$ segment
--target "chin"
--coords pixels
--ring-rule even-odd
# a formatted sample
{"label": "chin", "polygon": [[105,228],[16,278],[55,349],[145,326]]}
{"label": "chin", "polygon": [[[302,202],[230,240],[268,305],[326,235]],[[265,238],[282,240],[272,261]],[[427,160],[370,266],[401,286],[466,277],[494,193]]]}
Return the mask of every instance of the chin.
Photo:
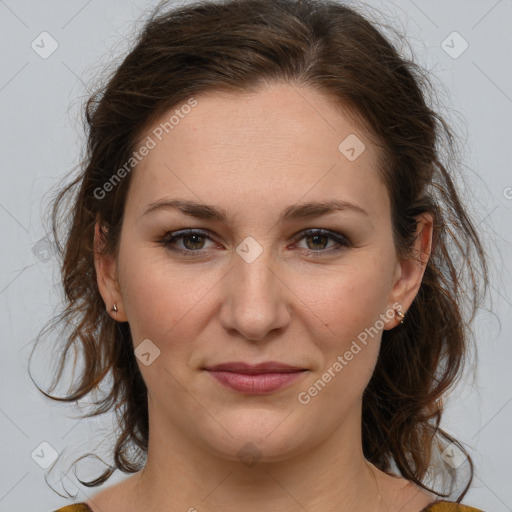
{"label": "chin", "polygon": [[205,435],[204,442],[209,445],[209,451],[222,458],[229,460],[237,460],[251,467],[257,462],[276,462],[283,461],[306,450],[306,443],[311,443],[311,437],[298,424],[288,421],[292,417],[293,413],[287,418],[288,412],[281,411],[272,413],[267,410],[256,409],[245,413],[239,411],[231,420],[222,416],[216,418],[223,428],[216,429],[218,435]]}

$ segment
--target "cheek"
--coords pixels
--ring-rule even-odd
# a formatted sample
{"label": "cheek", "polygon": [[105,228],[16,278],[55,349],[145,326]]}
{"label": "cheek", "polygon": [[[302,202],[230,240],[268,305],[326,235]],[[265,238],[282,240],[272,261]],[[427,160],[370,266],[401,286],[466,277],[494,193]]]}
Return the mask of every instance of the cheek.
{"label": "cheek", "polygon": [[353,399],[361,395],[372,375],[377,359],[380,347],[381,332],[384,326],[381,316],[386,313],[390,282],[387,276],[390,272],[385,263],[385,257],[377,258],[370,254],[359,254],[356,263],[341,267],[332,273],[304,278],[301,288],[296,294],[303,297],[305,302],[310,309],[309,315],[314,321],[311,326],[315,325],[311,338],[322,357],[323,368],[319,372],[323,381],[333,382],[326,387],[324,398],[338,399],[341,392],[350,402],[349,395]]}
{"label": "cheek", "polygon": [[212,272],[198,270],[194,265],[171,265],[164,251],[156,253],[154,249],[146,251],[141,249],[126,256],[122,263],[122,282],[123,302],[135,345],[147,337],[160,346],[171,343],[175,340],[181,341],[177,345],[184,347],[184,337],[191,339],[199,332],[201,326],[198,320],[202,316],[206,319],[208,314],[202,309],[203,297],[207,297],[220,278]]}
{"label": "cheek", "polygon": [[324,300],[317,305],[321,321],[328,325],[328,331],[321,326],[311,338],[316,347],[319,364],[316,370],[300,389],[297,398],[305,413],[304,421],[314,428],[316,419],[320,417],[324,418],[324,427],[327,431],[334,430],[353,411],[358,410],[365,390],[373,374],[380,350],[381,330],[376,328],[376,321],[382,312],[381,306],[382,300],[378,297],[370,279],[366,280],[348,279],[338,283],[337,287],[329,289],[323,288]]}
{"label": "cheek", "polygon": [[386,269],[375,258],[360,256],[358,264],[347,265],[327,274],[315,276],[307,276],[303,279],[301,288],[297,295],[304,297],[304,301],[327,327],[339,335],[340,339],[347,339],[375,323],[381,313],[385,313],[390,287]]}

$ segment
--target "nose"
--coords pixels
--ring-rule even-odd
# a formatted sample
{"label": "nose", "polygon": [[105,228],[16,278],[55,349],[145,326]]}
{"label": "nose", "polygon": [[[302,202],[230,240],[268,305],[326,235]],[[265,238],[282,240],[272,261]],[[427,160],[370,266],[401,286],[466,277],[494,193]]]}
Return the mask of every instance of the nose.
{"label": "nose", "polygon": [[237,335],[251,341],[258,341],[271,338],[283,332],[290,321],[290,300],[292,293],[280,275],[276,264],[267,255],[268,251],[263,251],[254,261],[248,262],[236,254],[234,266],[223,281],[224,293],[220,316],[221,325],[232,335]]}

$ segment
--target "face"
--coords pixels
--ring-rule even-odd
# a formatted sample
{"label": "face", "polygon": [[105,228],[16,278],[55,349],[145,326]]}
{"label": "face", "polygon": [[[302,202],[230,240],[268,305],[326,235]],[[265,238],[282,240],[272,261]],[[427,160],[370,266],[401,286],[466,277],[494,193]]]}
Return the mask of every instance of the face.
{"label": "face", "polygon": [[[251,441],[265,460],[279,460],[304,452],[350,425],[354,436],[359,426],[362,395],[376,364],[382,330],[397,327],[392,305],[401,302],[404,312],[412,301],[421,280],[421,271],[398,262],[393,241],[388,192],[378,173],[376,148],[349,116],[313,89],[282,84],[250,94],[211,93],[195,96],[197,104],[166,133],[155,123],[139,140],[156,142],[131,176],[117,259],[97,263],[100,289],[107,305],[115,301],[119,309],[115,319],[129,322],[135,348],[144,347],[145,361],[136,359],[147,386],[151,425],[227,459],[233,459]],[[271,360],[302,369],[277,390],[236,390],[220,382],[219,375],[204,368],[239,360],[252,365]],[[177,200],[210,206],[183,211],[169,203]],[[336,202],[340,207],[323,211],[305,204]],[[169,121],[174,109],[160,120]],[[248,377],[249,385],[259,379]]]}

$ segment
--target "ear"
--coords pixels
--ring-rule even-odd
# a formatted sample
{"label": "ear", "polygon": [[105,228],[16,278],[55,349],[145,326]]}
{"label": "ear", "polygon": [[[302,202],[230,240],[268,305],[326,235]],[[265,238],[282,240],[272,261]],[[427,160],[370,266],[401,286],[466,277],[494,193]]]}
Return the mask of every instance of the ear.
{"label": "ear", "polygon": [[[433,231],[433,216],[429,213],[424,213],[416,218],[417,222],[417,228],[411,255],[406,259],[398,262],[396,275],[390,298],[391,304],[397,311],[401,311],[405,316],[420,288],[426,267],[431,254]],[[387,329],[391,329],[400,323],[401,318],[397,315],[396,317],[390,320],[386,327]]]}
{"label": "ear", "polygon": [[[102,226],[101,220],[97,219],[95,226],[94,241],[94,261],[99,291],[105,303],[106,309],[110,316],[117,321],[122,322],[127,321],[117,278],[117,265],[115,256],[103,253],[105,245],[106,228]],[[117,308],[117,313],[112,310],[114,303]]]}

